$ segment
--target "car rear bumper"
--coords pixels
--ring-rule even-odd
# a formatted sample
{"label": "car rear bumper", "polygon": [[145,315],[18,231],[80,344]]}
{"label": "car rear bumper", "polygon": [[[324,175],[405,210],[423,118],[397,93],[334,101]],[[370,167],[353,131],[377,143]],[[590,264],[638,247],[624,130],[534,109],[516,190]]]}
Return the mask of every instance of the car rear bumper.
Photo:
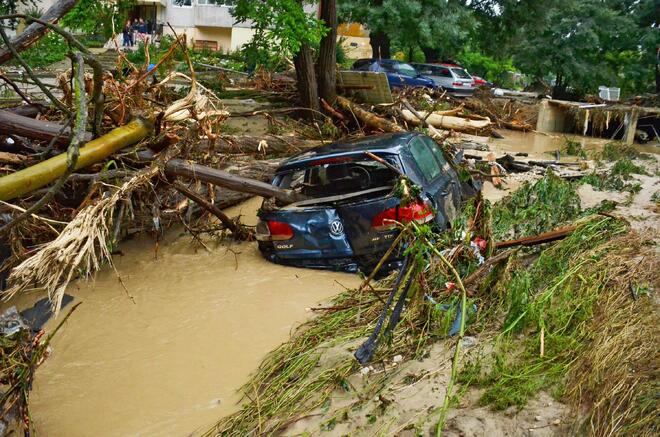
{"label": "car rear bumper", "polygon": [[[359,256],[337,256],[337,254],[329,254],[325,256],[319,256],[319,254],[303,256],[292,256],[288,254],[279,253],[273,246],[271,242],[267,242],[259,241],[259,249],[265,259],[273,263],[295,267],[347,272],[348,273],[355,273],[360,270],[369,274],[377,264],[387,250],[379,250],[367,255]],[[401,263],[400,259],[402,255],[401,251],[397,249],[383,265],[380,270],[380,275],[385,274],[394,269],[399,268]]]}
{"label": "car rear bumper", "polygon": [[475,88],[460,88],[444,87],[444,88],[447,92],[453,96],[458,97],[468,97],[473,95],[475,91]]}

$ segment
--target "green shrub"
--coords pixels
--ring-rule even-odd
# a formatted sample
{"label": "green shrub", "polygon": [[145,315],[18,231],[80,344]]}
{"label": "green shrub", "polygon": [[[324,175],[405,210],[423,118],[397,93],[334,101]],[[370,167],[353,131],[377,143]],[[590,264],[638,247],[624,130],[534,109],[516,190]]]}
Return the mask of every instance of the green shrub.
{"label": "green shrub", "polygon": [[47,66],[65,59],[68,51],[68,45],[62,37],[52,32],[49,32],[34,45],[29,49],[24,51],[21,55],[26,62],[32,67],[38,68]]}

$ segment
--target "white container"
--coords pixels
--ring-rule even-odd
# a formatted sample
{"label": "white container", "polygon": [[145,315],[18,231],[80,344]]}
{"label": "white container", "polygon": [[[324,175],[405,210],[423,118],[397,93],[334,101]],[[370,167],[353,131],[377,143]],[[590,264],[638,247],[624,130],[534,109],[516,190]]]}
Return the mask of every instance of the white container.
{"label": "white container", "polygon": [[620,88],[614,87],[599,86],[599,97],[604,100],[611,101],[618,101],[620,97]]}

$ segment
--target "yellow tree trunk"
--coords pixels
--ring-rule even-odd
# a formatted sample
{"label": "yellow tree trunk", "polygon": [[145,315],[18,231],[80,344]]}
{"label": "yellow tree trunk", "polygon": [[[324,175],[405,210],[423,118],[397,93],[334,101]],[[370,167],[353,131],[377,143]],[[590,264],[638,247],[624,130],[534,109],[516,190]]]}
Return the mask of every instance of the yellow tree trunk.
{"label": "yellow tree trunk", "polygon": [[[63,175],[67,167],[67,157],[65,152],[52,158],[6,176],[0,177],[0,200],[7,201],[22,196],[46,185]],[[75,169],[81,169],[104,159],[121,149],[134,144],[151,134],[153,127],[148,120],[138,118],[123,126],[115,129],[103,136],[89,142],[84,146],[80,148],[80,153]]]}

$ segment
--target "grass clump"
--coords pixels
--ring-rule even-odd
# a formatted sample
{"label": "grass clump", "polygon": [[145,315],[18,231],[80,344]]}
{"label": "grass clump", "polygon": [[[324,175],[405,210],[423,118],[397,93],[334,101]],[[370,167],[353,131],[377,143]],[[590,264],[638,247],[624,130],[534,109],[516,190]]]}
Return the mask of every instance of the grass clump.
{"label": "grass clump", "polygon": [[639,153],[632,145],[628,145],[624,143],[618,142],[609,142],[604,145],[602,150],[596,153],[594,157],[599,160],[612,161],[617,161],[624,158],[631,159],[639,157]]}
{"label": "grass clump", "polygon": [[580,199],[571,183],[564,180],[554,174],[552,170],[548,170],[542,178],[533,183],[527,182],[511,195],[502,200],[493,210],[492,219],[493,234],[496,240],[501,240],[528,236],[551,230],[566,222],[576,219],[580,212]]}
{"label": "grass clump", "polygon": [[599,190],[606,190],[626,192],[633,194],[638,193],[641,189],[641,184],[633,180],[632,174],[650,175],[643,166],[637,165],[627,158],[622,158],[617,161],[607,173],[599,173],[593,172],[581,179],[581,183],[590,185]]}
{"label": "grass clump", "polygon": [[566,137],[562,149],[563,152],[568,155],[577,156],[582,158],[586,158],[587,156],[583,146],[579,141],[576,141]]}

